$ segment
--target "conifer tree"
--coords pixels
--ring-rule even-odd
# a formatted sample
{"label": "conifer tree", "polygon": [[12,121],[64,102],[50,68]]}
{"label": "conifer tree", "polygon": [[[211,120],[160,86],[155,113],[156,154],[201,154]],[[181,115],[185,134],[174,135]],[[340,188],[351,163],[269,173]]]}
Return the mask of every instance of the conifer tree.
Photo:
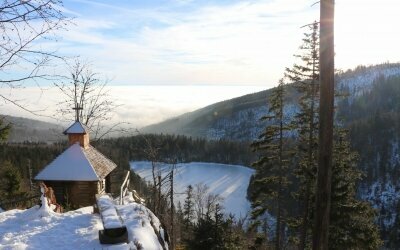
{"label": "conifer tree", "polygon": [[362,179],[362,172],[356,169],[358,157],[356,153],[351,151],[349,142],[347,138],[347,132],[343,129],[335,129],[335,135],[333,157],[332,189],[331,206],[329,236],[329,249],[379,249],[381,243],[378,226],[374,224],[375,211],[373,210],[368,202],[362,201],[356,199],[356,192],[357,182]]}
{"label": "conifer tree", "polygon": [[391,229],[392,229],[389,235],[389,242],[388,247],[391,248],[400,247],[400,207],[400,201],[398,201],[397,204],[396,208],[398,212],[396,214],[394,222]]}
{"label": "conifer tree", "polygon": [[252,164],[256,170],[251,186],[249,197],[252,203],[252,218],[255,222],[256,228],[261,224],[261,220],[265,217],[267,212],[276,216],[275,237],[275,248],[280,250],[284,240],[283,230],[284,231],[285,197],[288,192],[289,179],[288,176],[289,160],[291,155],[288,145],[287,131],[291,130],[291,127],[284,115],[285,97],[285,88],[283,80],[280,80],[279,84],[273,91],[269,99],[269,114],[261,119],[266,120],[268,124],[264,132],[260,135],[258,140],[251,144],[254,151],[258,152],[260,156],[259,160]]}
{"label": "conifer tree", "polygon": [[214,248],[219,249],[224,249],[224,233],[225,235],[224,228],[225,230],[224,225],[225,224],[224,217],[221,206],[218,204],[216,204],[214,214],[214,220],[215,224],[214,231],[214,239],[216,243],[216,244],[214,247]]}
{"label": "conifer tree", "polygon": [[214,230],[214,222],[208,217],[204,217],[206,218],[200,218],[194,226],[193,231],[192,240],[191,238],[188,242],[188,249],[198,250],[207,249],[216,249],[213,247],[217,245],[217,244],[214,237],[215,237]]}
{"label": "conifer tree", "polygon": [[183,209],[182,214],[183,224],[182,237],[182,241],[186,243],[186,244],[190,244],[191,241],[193,237],[194,214],[194,210],[193,191],[193,186],[189,185],[186,190],[186,197],[184,201]]}
{"label": "conifer tree", "polygon": [[233,216],[229,216],[226,220],[224,216],[221,206],[217,203],[212,213],[206,213],[205,216],[198,219],[197,223],[194,224],[193,231],[193,237],[188,243],[188,249],[198,249],[200,250],[207,249],[214,250],[212,249],[229,250],[239,250],[244,248],[244,243],[240,241],[240,236],[234,233],[234,229]]}
{"label": "conifer tree", "polygon": [[292,68],[287,68],[285,75],[296,88],[300,94],[299,103],[299,111],[295,118],[294,125],[298,133],[297,146],[297,155],[298,165],[295,171],[299,184],[299,190],[295,193],[299,201],[301,209],[301,216],[292,225],[293,227],[300,228],[299,239],[300,249],[305,249],[310,241],[312,221],[312,211],[315,187],[315,181],[317,169],[318,139],[318,114],[319,92],[319,52],[318,29],[318,23],[314,22],[310,27],[310,32],[304,34],[303,43],[300,47],[302,55],[294,55],[300,59],[299,64],[294,64]]}
{"label": "conifer tree", "polygon": [[20,191],[21,186],[22,182],[22,178],[20,172],[16,167],[12,165],[10,161],[4,161],[0,163],[0,180],[1,178],[0,187],[0,195],[9,198],[13,197],[16,194]]}
{"label": "conifer tree", "polygon": [[183,213],[184,223],[187,230],[189,226],[192,223],[194,215],[194,211],[193,192],[193,188],[190,184],[187,188],[186,193],[186,197],[184,202]]}
{"label": "conifer tree", "polygon": [[218,205],[214,215],[214,219],[212,218],[210,213],[206,213],[203,217],[197,218],[197,223],[194,224],[193,229],[193,234],[192,239],[188,241],[188,245],[189,249],[195,249],[193,250],[202,249],[223,249],[223,245],[222,234],[223,236],[221,225],[223,218],[219,205]]}
{"label": "conifer tree", "polygon": [[[313,227],[312,223],[315,209],[315,189],[317,169],[319,115],[318,117],[319,89],[319,57],[318,24],[314,23],[310,28],[311,32],[306,34],[301,47],[303,54],[298,56],[301,60],[301,64],[296,64],[290,69],[286,69],[286,76],[296,87],[300,95],[299,102],[299,111],[295,118],[294,125],[298,131],[297,146],[297,167],[295,173],[299,183],[299,188],[296,196],[301,204],[301,216],[291,226],[299,229],[299,249],[311,248]],[[352,249],[361,247],[363,249],[377,249],[381,243],[379,237],[378,229],[374,223],[374,212],[368,203],[356,199],[356,186],[362,175],[356,168],[356,155],[350,149],[346,134],[343,129],[337,129],[335,145],[333,155],[334,159],[333,168],[331,217],[329,249]]]}
{"label": "conifer tree", "polygon": [[245,248],[247,239],[243,232],[244,232],[242,227],[243,226],[238,224],[235,220],[234,216],[231,213],[224,221],[223,225],[224,229],[224,233],[223,237],[224,241],[224,247],[225,249],[234,250],[240,250]]}

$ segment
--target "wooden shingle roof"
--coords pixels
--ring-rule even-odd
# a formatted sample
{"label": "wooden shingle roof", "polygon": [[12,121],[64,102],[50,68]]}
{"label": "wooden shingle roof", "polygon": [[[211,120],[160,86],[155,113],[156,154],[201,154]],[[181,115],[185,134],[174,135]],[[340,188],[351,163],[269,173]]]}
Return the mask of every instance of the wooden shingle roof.
{"label": "wooden shingle roof", "polygon": [[117,167],[117,165],[105,156],[90,145],[88,147],[84,148],[83,149],[86,156],[89,161],[94,169],[98,177],[102,178],[103,179],[113,170]]}

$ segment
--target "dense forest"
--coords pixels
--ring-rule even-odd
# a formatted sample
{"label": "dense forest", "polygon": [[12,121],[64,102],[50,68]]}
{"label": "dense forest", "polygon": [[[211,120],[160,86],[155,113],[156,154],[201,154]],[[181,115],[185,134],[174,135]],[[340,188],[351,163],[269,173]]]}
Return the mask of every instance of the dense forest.
{"label": "dense forest", "polygon": [[372,85],[370,91],[365,91],[355,98],[344,100],[338,104],[338,117],[349,129],[350,140],[353,148],[358,152],[359,156],[358,168],[364,172],[364,177],[360,183],[358,191],[360,196],[364,199],[372,203],[379,212],[378,221],[383,239],[387,240],[386,246],[390,248],[394,248],[398,247],[400,243],[398,233],[400,229],[400,219],[398,215],[400,203],[399,195],[400,185],[399,179],[400,173],[400,76],[393,76],[389,77],[379,76]]}
{"label": "dense forest", "polygon": [[[255,159],[247,143],[221,140],[219,141],[208,141],[205,139],[193,138],[184,136],[166,135],[136,135],[136,136],[105,139],[94,143],[94,146],[111,159],[122,169],[126,170],[129,169],[129,161],[138,160],[149,160],[149,156],[146,151],[149,147],[153,147],[157,149],[157,160],[162,161],[173,159],[179,162],[190,162],[194,161],[213,162],[244,165],[249,166],[251,162]],[[38,172],[58,156],[67,146],[67,142],[62,143],[51,144],[39,143],[27,143],[5,144],[0,144],[0,162],[9,162],[13,169],[17,172],[21,179],[21,191],[28,191],[30,177],[34,177]],[[31,176],[30,174],[29,169],[31,169]]]}
{"label": "dense forest", "polygon": [[385,182],[388,181],[397,182],[400,176],[400,163],[393,158],[398,154],[400,139],[400,76],[387,77],[381,76],[376,79],[372,85],[371,90],[363,92],[357,97],[347,98],[339,103],[337,118],[341,121],[349,128],[352,145],[360,154],[360,161],[359,165],[367,175],[366,181],[369,186],[374,180],[381,179]]}

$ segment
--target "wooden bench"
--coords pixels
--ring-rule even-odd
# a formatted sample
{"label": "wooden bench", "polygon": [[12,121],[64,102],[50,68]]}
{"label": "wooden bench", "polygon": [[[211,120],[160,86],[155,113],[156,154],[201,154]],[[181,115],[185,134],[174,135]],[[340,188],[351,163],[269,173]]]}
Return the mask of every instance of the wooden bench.
{"label": "wooden bench", "polygon": [[129,242],[128,237],[127,229],[119,215],[117,211],[114,203],[111,197],[107,194],[97,194],[96,199],[97,207],[102,219],[104,229],[99,231],[99,239],[101,244],[112,244],[127,243]]}

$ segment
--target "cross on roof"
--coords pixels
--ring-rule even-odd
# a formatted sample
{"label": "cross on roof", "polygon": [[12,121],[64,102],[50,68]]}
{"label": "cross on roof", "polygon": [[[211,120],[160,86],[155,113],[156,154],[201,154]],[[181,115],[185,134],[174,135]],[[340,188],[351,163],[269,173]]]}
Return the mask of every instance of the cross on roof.
{"label": "cross on roof", "polygon": [[77,103],[75,103],[75,107],[71,109],[75,110],[75,116],[76,114],[75,120],[79,122],[79,110],[83,110],[83,107],[79,106],[79,104]]}

